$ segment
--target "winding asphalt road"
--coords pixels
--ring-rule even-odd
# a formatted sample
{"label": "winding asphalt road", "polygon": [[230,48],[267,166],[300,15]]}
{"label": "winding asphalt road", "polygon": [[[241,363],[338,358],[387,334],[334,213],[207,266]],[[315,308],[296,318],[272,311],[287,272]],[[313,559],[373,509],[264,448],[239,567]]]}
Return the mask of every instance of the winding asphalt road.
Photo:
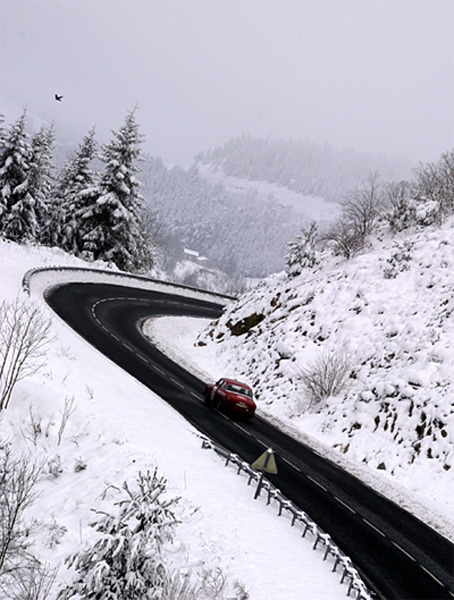
{"label": "winding asphalt road", "polygon": [[95,347],[167,401],[200,431],[217,443],[251,463],[267,448],[272,447],[276,455],[279,474],[268,477],[282,492],[313,519],[353,561],[364,580],[377,598],[415,600],[454,598],[454,546],[430,528],[350,475],[258,417],[247,423],[232,420],[206,406],[203,401],[204,383],[173,362],[151,345],[141,332],[141,322],[150,317],[168,315],[216,318],[222,313],[222,305],[177,295],[106,284],[72,283],[47,290],[46,299],[53,310]]}

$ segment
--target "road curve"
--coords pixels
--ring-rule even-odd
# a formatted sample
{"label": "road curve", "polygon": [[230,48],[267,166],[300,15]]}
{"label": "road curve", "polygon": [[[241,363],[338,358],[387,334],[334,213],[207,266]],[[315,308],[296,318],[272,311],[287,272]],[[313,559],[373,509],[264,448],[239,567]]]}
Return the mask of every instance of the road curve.
{"label": "road curve", "polygon": [[216,442],[251,463],[269,446],[276,452],[279,473],[268,477],[283,493],[310,516],[352,560],[369,587],[379,599],[436,600],[454,597],[454,545],[423,523],[336,466],[258,417],[248,423],[236,422],[209,408],[203,402],[204,383],[173,362],[149,343],[142,333],[140,324],[149,317],[166,315],[216,318],[222,313],[222,306],[210,301],[110,284],[72,283],[46,290],[46,300],[53,310],[83,337],[104,354],[167,401],[200,431]]}

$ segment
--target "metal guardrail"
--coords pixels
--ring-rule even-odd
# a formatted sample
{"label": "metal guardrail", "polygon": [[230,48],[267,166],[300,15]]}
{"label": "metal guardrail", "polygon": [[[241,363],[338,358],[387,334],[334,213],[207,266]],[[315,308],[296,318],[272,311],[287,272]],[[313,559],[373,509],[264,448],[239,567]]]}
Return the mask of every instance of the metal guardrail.
{"label": "metal guardrail", "polygon": [[[325,561],[330,556],[334,559],[332,572],[336,572],[339,566],[342,570],[340,584],[347,583],[347,597],[356,592],[356,600],[373,600],[358,571],[354,566],[350,558],[341,551],[328,534],[323,531],[305,512],[298,507],[268,480],[263,477],[261,489],[265,491],[267,506],[273,501],[278,504],[278,517],[285,512],[290,514],[292,527],[298,524],[302,527],[302,537],[304,538],[308,532],[313,536],[314,542],[312,547],[314,551],[320,546],[324,547],[323,560]],[[237,475],[244,474],[248,477],[248,486],[254,481],[258,483],[262,473],[251,466],[237,455],[218,445],[202,435],[202,448],[214,450],[217,454],[225,460],[225,466],[231,465],[237,467]]]}
{"label": "metal guardrail", "polygon": [[[348,581],[347,596],[356,591],[356,600],[373,600],[359,573],[352,563],[351,559],[340,550],[328,534],[323,531],[306,513],[283,495],[281,491],[265,478],[262,477],[261,488],[267,495],[267,506],[274,500],[278,505],[278,517],[285,512],[291,514],[291,526],[301,525],[303,529],[302,534],[303,539],[309,531],[314,538],[313,551],[320,546],[324,547],[323,561],[331,555],[334,560],[332,572],[336,572],[339,566],[342,570],[340,585]],[[114,277],[137,280],[143,283],[157,284],[183,290],[206,294],[228,300],[235,300],[233,297],[204,290],[189,286],[148,278],[144,276],[127,274],[119,272],[86,268],[58,266],[31,269],[25,273],[22,282],[22,288],[30,295],[31,289],[30,282],[33,275],[49,271],[78,271],[102,274]],[[236,466],[238,476],[242,473],[247,474],[249,486],[254,480],[258,482],[263,474],[236,455],[217,445],[206,437],[202,436],[202,448],[210,448],[225,460],[225,466],[230,464]]]}
{"label": "metal guardrail", "polygon": [[236,300],[236,297],[190,286],[178,283],[155,279],[140,275],[114,271],[81,267],[63,266],[52,266],[48,267],[39,267],[28,270],[24,275],[22,281],[22,288],[30,295],[30,283],[31,277],[35,274],[43,273],[47,271],[55,271],[53,272],[63,271],[84,272],[97,274],[101,274],[116,278],[132,279],[142,283],[155,284],[169,287],[175,289],[180,289],[183,291],[190,291],[207,295],[227,300]]}

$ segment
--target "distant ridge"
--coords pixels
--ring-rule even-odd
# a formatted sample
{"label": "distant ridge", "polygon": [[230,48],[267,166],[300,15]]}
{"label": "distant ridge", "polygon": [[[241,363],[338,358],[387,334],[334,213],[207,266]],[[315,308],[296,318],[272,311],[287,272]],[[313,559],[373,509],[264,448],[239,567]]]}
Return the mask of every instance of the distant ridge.
{"label": "distant ridge", "polygon": [[371,172],[378,171],[384,180],[410,179],[413,163],[407,159],[389,158],[383,155],[371,155],[358,153],[351,149],[335,150],[329,144],[320,145],[313,142],[265,138],[254,138],[244,135],[233,138],[222,145],[201,153],[196,158],[197,162],[210,165],[214,170],[222,170],[226,175],[255,181],[259,180],[281,185],[295,192],[322,197],[327,201],[339,202],[346,193],[362,184]]}

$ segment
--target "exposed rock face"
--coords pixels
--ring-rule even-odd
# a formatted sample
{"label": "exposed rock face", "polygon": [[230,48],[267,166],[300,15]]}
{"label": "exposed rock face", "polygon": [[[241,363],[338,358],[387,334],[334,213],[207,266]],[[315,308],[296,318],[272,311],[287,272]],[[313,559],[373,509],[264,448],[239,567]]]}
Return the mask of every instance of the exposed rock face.
{"label": "exposed rock face", "polygon": [[235,323],[230,320],[226,323],[226,325],[234,336],[239,336],[249,332],[249,330],[259,324],[265,317],[265,315],[259,313],[255,313],[248,316]]}

